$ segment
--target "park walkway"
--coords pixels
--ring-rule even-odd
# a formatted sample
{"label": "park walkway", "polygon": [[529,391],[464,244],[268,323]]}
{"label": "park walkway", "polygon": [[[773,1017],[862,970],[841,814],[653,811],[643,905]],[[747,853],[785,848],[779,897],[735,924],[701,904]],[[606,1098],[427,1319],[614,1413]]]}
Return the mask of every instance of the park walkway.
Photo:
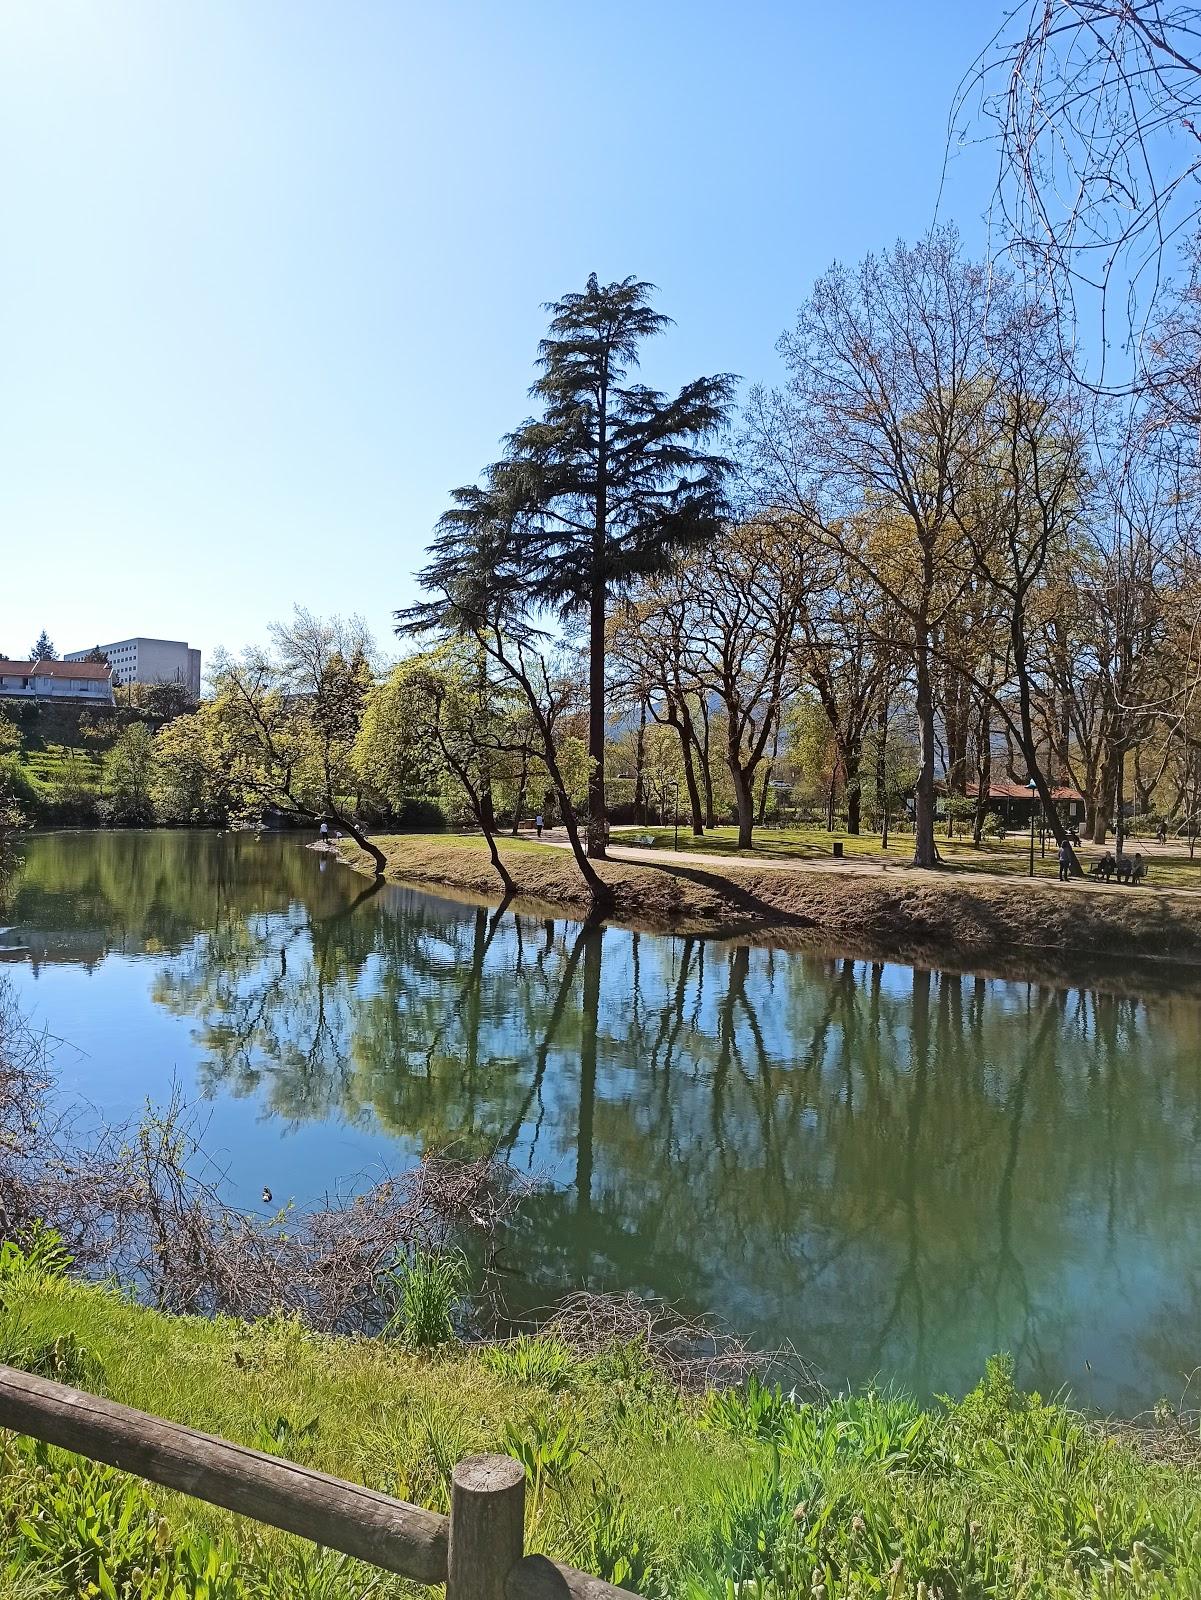
{"label": "park walkway", "polygon": [[[607,853],[611,861],[665,867],[671,865],[700,866],[718,874],[767,871],[800,874],[836,874],[858,877],[910,878],[916,882],[930,882],[928,872],[905,862],[858,856],[821,856],[797,860],[766,856],[752,858],[713,852],[692,851],[664,846],[647,847],[620,843],[620,833],[640,829],[613,829]],[[1035,875],[1034,883],[1073,893],[1140,895],[1154,894],[1201,898],[1201,861],[1198,862],[1198,888],[1156,884],[1153,876],[1147,884],[1136,886],[1109,884],[1085,877],[1063,885],[1046,873]],[[1032,882],[1024,872],[1002,872],[979,866],[959,866],[952,862],[937,869],[940,882],[955,877],[968,886],[975,882],[1015,885]],[[523,833],[522,837],[559,850],[571,850],[565,829],[547,829],[540,840]],[[1156,855],[1171,853],[1171,847],[1140,841],[1139,846],[1153,874]],[[1081,854],[1082,863],[1092,859]]]}

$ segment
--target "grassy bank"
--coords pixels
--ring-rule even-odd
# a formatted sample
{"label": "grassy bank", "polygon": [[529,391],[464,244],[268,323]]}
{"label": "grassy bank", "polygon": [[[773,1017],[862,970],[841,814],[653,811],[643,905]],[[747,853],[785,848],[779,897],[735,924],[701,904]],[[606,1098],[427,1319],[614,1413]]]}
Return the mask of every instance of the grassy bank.
{"label": "grassy bank", "polygon": [[[739,849],[736,827],[714,827],[698,838],[682,828],[677,836],[680,851],[749,862],[768,860],[829,863],[834,842],[841,842],[847,858],[867,864],[904,868],[913,858],[913,835],[893,832],[888,849],[883,850],[877,833],[848,834],[840,829],[829,831],[819,825],[783,829],[757,828],[752,849]],[[1005,838],[986,837],[976,844],[967,832],[948,839],[940,826],[936,843],[945,866],[959,873],[998,875],[1026,879],[1029,875],[1029,834],[1021,830],[1009,832]],[[1127,835],[1126,853],[1142,852],[1149,863],[1149,888],[1201,889],[1201,854],[1190,857],[1186,841],[1175,838],[1162,847],[1151,836]],[[1058,878],[1055,840],[1048,835],[1044,846],[1036,840],[1033,876],[1054,884]],[[677,838],[673,828],[654,826],[636,830],[638,839],[653,839],[656,849],[671,850]],[[1111,834],[1107,845],[1083,844],[1076,851],[1085,869],[1115,846]],[[618,844],[626,837],[624,832],[614,836]]]}
{"label": "grassy bank", "polygon": [[[1195,1596],[1201,1583],[1201,1471],[1191,1463],[1195,1437],[1174,1425],[1138,1439],[1116,1437],[1062,1408],[1017,1394],[999,1361],[971,1396],[924,1411],[898,1397],[869,1394],[812,1405],[757,1387],[712,1396],[682,1396],[656,1375],[635,1346],[584,1359],[550,1339],[494,1350],[453,1348],[420,1356],[391,1341],[320,1338],[289,1322],[241,1323],[164,1317],[101,1290],[25,1271],[3,1283],[0,1352],[7,1361],[442,1510],[452,1464],[465,1454],[495,1448],[522,1456],[531,1474],[528,1544],[647,1594],[721,1600],[737,1591],[759,1597],[1022,1597]],[[0,1595],[201,1597],[214,1600],[299,1596],[336,1600],[405,1593],[412,1587],[215,1510],[9,1437],[0,1454]]]}
{"label": "grassy bank", "polygon": [[[914,958],[968,955],[1003,965],[1017,953],[1027,964],[1034,953],[1048,970],[1082,957],[1121,962],[1136,958],[1194,963],[1201,961],[1201,900],[1156,889],[1136,890],[1024,880],[1009,882],[951,871],[856,871],[853,863],[794,872],[716,857],[711,864],[677,862],[668,851],[661,861],[609,861],[599,869],[614,893],[613,918],[647,928],[739,936],[805,939],[823,935],[854,947]],[[379,838],[391,878],[496,898],[499,888],[482,842],[476,838],[411,835]],[[522,841],[504,841],[501,852],[522,897],[578,913],[588,907],[586,891],[569,853]],[[363,870],[366,860],[347,842],[344,859]]]}

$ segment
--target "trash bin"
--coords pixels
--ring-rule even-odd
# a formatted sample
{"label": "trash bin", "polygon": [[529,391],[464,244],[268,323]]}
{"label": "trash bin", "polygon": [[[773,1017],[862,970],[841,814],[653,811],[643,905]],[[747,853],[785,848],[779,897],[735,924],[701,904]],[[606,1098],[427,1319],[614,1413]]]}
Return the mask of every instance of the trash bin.
{"label": "trash bin", "polygon": [[841,859],[844,855],[844,846],[843,841],[834,841],[832,845],[832,852],[834,857]]}

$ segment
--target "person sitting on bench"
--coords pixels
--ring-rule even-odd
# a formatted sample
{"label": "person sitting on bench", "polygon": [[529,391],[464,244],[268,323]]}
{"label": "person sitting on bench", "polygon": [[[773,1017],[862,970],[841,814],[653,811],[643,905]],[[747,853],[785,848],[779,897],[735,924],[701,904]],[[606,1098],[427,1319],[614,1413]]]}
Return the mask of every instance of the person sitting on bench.
{"label": "person sitting on bench", "polygon": [[1136,852],[1132,864],[1130,882],[1135,885],[1142,883],[1147,877],[1147,865],[1141,853]]}
{"label": "person sitting on bench", "polygon": [[1107,849],[1105,854],[1095,862],[1090,872],[1090,876],[1103,879],[1108,883],[1112,877],[1116,864],[1112,854]]}
{"label": "person sitting on bench", "polygon": [[1131,879],[1132,865],[1131,859],[1123,852],[1117,856],[1115,871],[1118,884],[1129,884]]}

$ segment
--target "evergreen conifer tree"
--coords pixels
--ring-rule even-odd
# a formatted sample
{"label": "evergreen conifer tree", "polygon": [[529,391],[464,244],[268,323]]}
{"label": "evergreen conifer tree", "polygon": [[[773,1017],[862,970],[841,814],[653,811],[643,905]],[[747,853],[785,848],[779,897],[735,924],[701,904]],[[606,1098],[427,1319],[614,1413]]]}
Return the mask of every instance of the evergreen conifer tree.
{"label": "evergreen conifer tree", "polygon": [[[538,354],[539,375],[531,391],[542,411],[507,436],[503,458],[486,469],[482,483],[458,489],[437,530],[422,584],[463,608],[465,594],[488,615],[504,614],[515,623],[548,612],[586,617],[589,666],[588,752],[593,763],[589,784],[588,854],[604,854],[605,626],[609,598],[634,579],[663,570],[677,548],[713,537],[727,512],[722,485],[732,463],[710,448],[727,421],[736,381],[727,374],[698,378],[670,396],[628,379],[643,341],[661,332],[671,321],[649,304],[653,286],[632,278],[601,286],[593,273],[582,293],[571,293],[547,307],[552,319]],[[402,627],[428,625],[447,616],[436,602],[399,614]]]}

